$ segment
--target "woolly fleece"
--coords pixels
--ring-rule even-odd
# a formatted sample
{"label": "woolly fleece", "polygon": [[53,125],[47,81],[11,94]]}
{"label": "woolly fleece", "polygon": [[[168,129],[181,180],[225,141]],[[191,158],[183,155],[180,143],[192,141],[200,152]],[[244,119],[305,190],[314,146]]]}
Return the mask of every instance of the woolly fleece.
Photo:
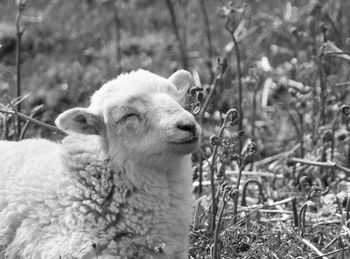
{"label": "woolly fleece", "polygon": [[[63,114],[57,119],[56,124],[70,134],[60,144],[42,139],[31,139],[18,142],[0,141],[0,258],[48,259],[53,258],[97,258],[101,259],[114,258],[187,258],[189,227],[191,216],[191,161],[190,154],[198,147],[198,143],[186,145],[190,132],[178,129],[179,123],[195,125],[196,134],[200,136],[200,128],[195,122],[193,116],[180,106],[185,89],[191,85],[189,74],[184,71],[176,72],[169,80],[142,70],[118,77],[107,83],[93,95],[90,108],[77,108]],[[130,108],[137,111],[136,115],[130,112]]]}

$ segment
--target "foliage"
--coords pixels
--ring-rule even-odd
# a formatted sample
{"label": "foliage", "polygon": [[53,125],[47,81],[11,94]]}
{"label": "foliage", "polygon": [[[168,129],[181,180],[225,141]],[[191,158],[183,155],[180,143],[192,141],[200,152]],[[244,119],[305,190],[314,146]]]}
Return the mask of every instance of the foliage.
{"label": "foliage", "polygon": [[[27,115],[42,104],[45,111],[32,113],[42,122],[51,123],[58,114],[69,107],[86,105],[87,97],[102,84],[119,73],[139,68],[144,68],[165,76],[185,65],[193,72],[195,85],[190,93],[191,110],[202,124],[204,130],[201,149],[194,157],[194,192],[196,196],[194,222],[192,227],[190,257],[195,258],[318,258],[326,257],[341,258],[350,257],[349,214],[350,206],[348,178],[350,174],[350,86],[349,60],[350,17],[346,10],[350,9],[350,2],[342,0],[286,1],[236,1],[232,3],[225,1],[139,1],[133,0],[28,1],[21,24],[25,29],[22,45],[22,91],[31,95],[21,100]],[[11,0],[2,0],[0,4],[0,70],[0,95],[6,92],[14,97],[15,77],[13,39],[16,7]],[[15,139],[14,114],[0,117],[0,138]],[[52,136],[52,132],[34,124],[28,130],[27,136]],[[14,109],[18,100],[3,97],[1,109]]]}

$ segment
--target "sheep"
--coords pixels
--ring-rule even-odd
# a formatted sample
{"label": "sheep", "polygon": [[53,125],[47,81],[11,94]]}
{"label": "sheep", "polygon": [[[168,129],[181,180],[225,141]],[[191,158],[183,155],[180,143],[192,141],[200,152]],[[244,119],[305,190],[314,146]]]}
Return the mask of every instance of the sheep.
{"label": "sheep", "polygon": [[191,155],[199,146],[201,129],[191,114],[183,108],[185,98],[193,79],[188,71],[180,70],[167,79],[144,70],[138,70],[120,76],[104,85],[92,95],[89,108],[73,108],[60,114],[55,121],[56,126],[68,134],[60,144],[44,139],[29,139],[18,142],[0,141],[0,258],[48,259],[53,258],[97,258],[101,259],[118,258],[173,258],[183,259],[188,257],[189,229],[191,218]]}

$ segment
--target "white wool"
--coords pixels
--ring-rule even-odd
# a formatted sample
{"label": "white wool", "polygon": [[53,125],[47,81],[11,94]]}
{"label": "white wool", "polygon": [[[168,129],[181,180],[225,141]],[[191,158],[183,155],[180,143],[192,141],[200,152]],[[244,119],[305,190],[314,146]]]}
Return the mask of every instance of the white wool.
{"label": "white wool", "polygon": [[[142,70],[127,74],[107,83],[93,95],[86,119],[81,119],[81,109],[74,121],[65,113],[58,118],[57,125],[71,133],[61,143],[56,143],[41,139],[34,139],[17,142],[0,141],[0,258],[50,259],[67,258],[177,258],[182,259],[187,258],[189,228],[191,217],[191,163],[190,152],[194,151],[196,145],[184,144],[171,144],[187,140],[190,133],[176,128],[177,122],[190,123],[194,122],[194,118],[179,105],[176,94],[178,90],[172,81]],[[125,120],[125,112],[130,113],[130,109],[137,109],[141,116]],[[77,121],[81,123],[90,123],[95,126],[88,129],[84,126],[75,131]],[[86,134],[72,133],[72,131],[86,132]],[[197,135],[201,130],[196,123]],[[99,134],[91,135],[91,131]]]}

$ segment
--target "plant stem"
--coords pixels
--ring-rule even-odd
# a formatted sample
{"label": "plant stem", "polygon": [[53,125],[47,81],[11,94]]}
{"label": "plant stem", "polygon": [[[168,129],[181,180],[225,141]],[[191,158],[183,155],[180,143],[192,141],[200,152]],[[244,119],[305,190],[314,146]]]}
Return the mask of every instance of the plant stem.
{"label": "plant stem", "polygon": [[246,206],[246,192],[248,187],[251,183],[255,183],[258,187],[259,191],[259,203],[260,201],[260,197],[262,201],[263,200],[264,200],[262,185],[260,182],[254,179],[250,179],[244,183],[242,190],[241,204],[242,206]]}
{"label": "plant stem", "polygon": [[303,114],[298,112],[299,121],[300,125],[300,135],[299,137],[300,141],[300,146],[301,158],[304,158],[304,118]]}
{"label": "plant stem", "polygon": [[307,240],[303,238],[301,238],[300,241],[306,245],[314,251],[318,256],[318,258],[327,259],[325,255],[317,248]]}
{"label": "plant stem", "polygon": [[166,2],[171,18],[172,28],[179,46],[180,51],[182,59],[183,67],[184,69],[188,69],[188,58],[187,53],[186,46],[182,40],[181,40],[179,28],[176,16],[175,11],[172,0],[166,0]]}
{"label": "plant stem", "polygon": [[334,162],[323,162],[313,161],[305,159],[296,158],[292,158],[290,162],[304,164],[321,167],[322,168],[334,168],[344,172],[348,175],[350,175],[350,169],[345,167],[341,166]]}
{"label": "plant stem", "polygon": [[[217,153],[218,151],[218,145],[215,145],[212,156],[212,161],[210,165],[210,177],[211,191],[212,201],[211,210],[211,214],[209,217],[209,227],[210,231],[214,231],[215,227],[215,221],[217,210],[217,205],[215,191],[214,171]],[[222,137],[224,131],[226,126],[226,120],[225,120],[222,127],[221,128],[218,136],[219,138]]]}
{"label": "plant stem", "polygon": [[[242,86],[242,82],[241,63],[240,54],[238,44],[236,37],[234,33],[231,33],[232,39],[234,43],[235,50],[237,63],[237,76],[238,80],[239,100],[239,111],[238,126],[239,132],[242,132],[243,130],[243,105]],[[243,142],[241,139],[239,142],[239,150],[242,150],[243,146]]]}
{"label": "plant stem", "polygon": [[317,80],[317,75],[316,78],[313,83],[312,93],[313,97],[312,112],[312,141],[313,145],[316,145],[316,126],[317,108],[317,88],[316,84]]}
{"label": "plant stem", "polygon": [[348,193],[347,197],[346,210],[346,220],[347,222],[350,218],[350,196]]}
{"label": "plant stem", "polygon": [[116,63],[119,68],[120,68],[122,56],[121,58],[121,43],[120,45],[121,37],[121,24],[119,14],[118,6],[114,4],[114,14],[113,19],[114,17],[115,35],[115,48],[116,54],[115,59],[116,57]]}
{"label": "plant stem", "polygon": [[[21,41],[23,33],[20,28],[20,21],[22,13],[25,7],[25,5],[22,0],[19,0],[16,18],[16,91],[16,95],[18,99],[21,95],[21,45]],[[20,117],[16,115],[17,121],[17,136],[20,136],[21,132],[21,122]],[[21,112],[21,106],[20,101],[17,105],[17,112]]]}
{"label": "plant stem", "polygon": [[319,76],[321,92],[320,93],[320,102],[321,100],[320,106],[321,104],[320,118],[321,126],[325,125],[326,121],[325,120],[325,111],[326,93],[326,87],[325,76],[325,72],[322,63],[322,57],[320,57],[319,60],[318,64],[319,68]]}
{"label": "plant stem", "polygon": [[258,85],[258,81],[254,82],[254,91],[252,107],[252,133],[251,131],[252,136],[252,140],[255,141],[255,133],[256,125],[255,127],[256,115],[257,99]]}
{"label": "plant stem", "polygon": [[218,242],[218,238],[221,226],[221,223],[223,215],[224,210],[227,202],[226,202],[224,198],[223,197],[222,205],[219,212],[219,216],[217,224],[215,229],[214,238],[213,255],[215,256],[211,259],[216,259],[217,257],[217,252],[218,254],[217,248]]}
{"label": "plant stem", "polygon": [[347,251],[347,248],[340,248],[342,249],[338,249],[327,253],[322,254],[324,255],[319,255],[315,257],[313,257],[313,259],[324,258],[326,258],[326,256],[334,255],[334,254],[342,252]]}
{"label": "plant stem", "polygon": [[61,134],[65,136],[66,135],[68,135],[65,132],[58,128],[54,126],[47,124],[35,119],[28,116],[19,112],[9,111],[1,109],[0,108],[0,113],[10,114],[14,115],[17,114],[17,116],[23,119],[31,121],[31,122],[48,129],[54,132],[60,133]]}
{"label": "plant stem", "polygon": [[212,61],[211,63],[213,56],[213,47],[209,21],[205,0],[200,0],[200,4],[204,20],[204,25],[205,33],[207,40],[207,50],[209,62],[208,60],[207,64],[211,79],[213,79],[214,75],[212,68]]}
{"label": "plant stem", "polygon": [[199,169],[198,174],[199,172],[199,177],[198,181],[199,183],[198,190],[198,194],[201,195],[202,193],[203,185],[202,187],[203,177],[203,165],[202,167],[203,159],[203,155],[200,149],[198,153],[199,159]]}
{"label": "plant stem", "polygon": [[348,147],[347,162],[347,167],[350,168],[350,138],[348,141]]}
{"label": "plant stem", "polygon": [[199,120],[202,125],[204,119],[204,115],[212,98],[216,88],[222,76],[222,72],[220,72],[219,75],[218,75],[215,77],[211,87],[210,91],[203,104],[201,108],[201,110],[199,116]]}
{"label": "plant stem", "polygon": [[[239,197],[239,191],[238,192],[236,196],[235,194],[234,200],[233,217],[233,223],[236,224],[237,220],[238,201]],[[243,170],[244,169],[244,165],[240,165],[239,170],[238,176],[236,184],[236,189],[239,190],[239,189],[241,179]]]}
{"label": "plant stem", "polygon": [[[214,82],[213,80],[212,86],[209,93],[204,102],[199,113],[199,124],[202,125],[203,125],[204,120],[204,116],[210,102],[212,98],[216,88],[225,70],[220,68],[220,71],[219,71],[217,76],[214,77]],[[199,168],[199,184],[200,184],[199,189],[200,195],[202,191],[202,178],[203,170],[202,165],[203,159],[203,155],[199,150],[199,163],[200,161]]]}
{"label": "plant stem", "polygon": [[292,207],[293,213],[294,223],[295,227],[298,227],[299,226],[297,207],[297,203],[296,198],[295,196],[292,200]]}

